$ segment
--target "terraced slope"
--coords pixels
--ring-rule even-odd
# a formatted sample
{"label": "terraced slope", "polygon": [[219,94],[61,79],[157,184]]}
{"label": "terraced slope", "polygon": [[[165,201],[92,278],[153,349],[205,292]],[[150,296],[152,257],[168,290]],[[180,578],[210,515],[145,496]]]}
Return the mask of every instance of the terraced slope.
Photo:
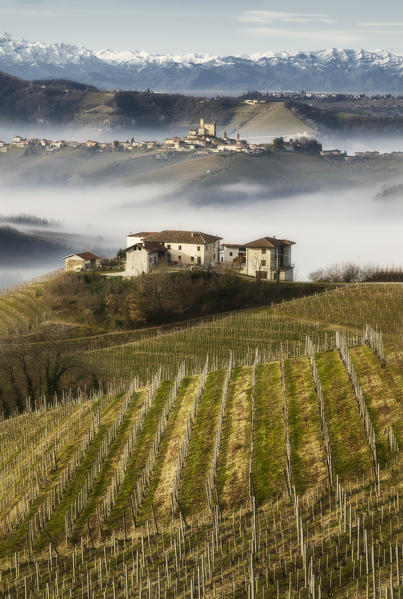
{"label": "terraced slope", "polygon": [[[200,591],[201,596],[214,596],[214,589],[239,598],[254,584],[255,596],[274,596],[287,588],[305,598],[320,586],[322,596],[345,596],[347,589],[390,586],[396,589],[394,533],[396,525],[396,482],[391,475],[398,462],[397,448],[386,444],[384,453],[379,452],[379,469],[373,469],[370,451],[353,386],[340,353],[335,350],[315,353],[323,393],[333,461],[334,486],[329,489],[316,386],[307,357],[288,358],[283,361],[236,367],[228,372],[228,389],[223,396],[225,372],[221,370],[204,375],[185,376],[181,366],[174,381],[163,381],[159,371],[150,385],[140,389],[135,379],[127,389],[106,396],[86,398],[0,423],[0,437],[2,444],[0,503],[1,514],[0,551],[9,558],[2,562],[0,586],[13,597],[32,577],[27,597],[41,597],[49,584],[55,597],[66,597],[85,583],[79,563],[84,550],[91,580],[90,596],[139,596],[150,583],[153,598],[164,590],[170,598]],[[391,358],[385,370],[369,346],[350,348],[379,439],[389,427],[400,440],[401,414],[397,409],[402,390],[401,378],[392,376],[396,365]],[[210,497],[206,490],[222,400],[225,398],[214,492]],[[64,591],[58,588],[59,564],[63,564]],[[378,552],[378,533],[391,551]],[[44,547],[51,547],[48,562],[42,556]],[[287,483],[287,459],[290,463],[291,489]],[[362,559],[363,551],[368,562],[368,577]],[[331,540],[338,537],[337,549]]]}

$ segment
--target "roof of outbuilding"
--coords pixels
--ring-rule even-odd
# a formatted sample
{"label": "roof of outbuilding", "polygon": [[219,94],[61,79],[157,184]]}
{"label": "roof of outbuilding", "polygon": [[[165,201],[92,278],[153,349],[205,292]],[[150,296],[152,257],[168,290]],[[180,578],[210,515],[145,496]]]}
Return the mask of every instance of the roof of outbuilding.
{"label": "roof of outbuilding", "polygon": [[141,243],[137,243],[130,246],[123,250],[125,253],[135,247],[140,247],[145,250],[149,253],[156,252],[166,252],[167,248],[160,243],[158,242],[145,240]]}
{"label": "roof of outbuilding", "polygon": [[125,236],[127,237],[135,237],[144,238],[152,234],[152,232],[146,232],[142,231],[144,232],[132,233],[130,233]]}
{"label": "roof of outbuilding", "polygon": [[223,238],[198,231],[165,230],[160,232],[151,234],[145,239],[148,241],[156,241],[161,243],[172,242],[196,244],[203,244],[210,243],[221,240]]}
{"label": "roof of outbuilding", "polygon": [[256,240],[246,244],[245,245],[246,248],[271,248],[283,246],[285,245],[290,246],[296,243],[290,240],[282,239],[277,239],[279,238],[265,236],[265,237]]}
{"label": "roof of outbuilding", "polygon": [[226,243],[222,244],[223,247],[237,249],[244,249],[246,247],[245,244],[231,244]]}
{"label": "roof of outbuilding", "polygon": [[75,253],[64,257],[64,259],[67,259],[74,256],[77,256],[84,260],[88,260],[99,259],[100,257],[96,255],[91,252],[82,252],[80,253]]}

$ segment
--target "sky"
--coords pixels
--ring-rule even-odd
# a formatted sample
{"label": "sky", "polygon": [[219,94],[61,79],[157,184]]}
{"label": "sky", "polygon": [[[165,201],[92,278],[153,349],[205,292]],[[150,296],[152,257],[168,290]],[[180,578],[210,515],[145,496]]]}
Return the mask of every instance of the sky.
{"label": "sky", "polygon": [[285,3],[277,0],[127,0],[0,0],[0,30],[10,33],[16,39],[70,43],[96,50],[107,48],[114,49],[137,49],[152,53],[177,54],[197,52],[215,55],[252,54],[286,50],[315,50],[332,47],[379,49],[403,54],[403,2],[399,0],[340,0],[333,2],[318,0],[289,0]]}

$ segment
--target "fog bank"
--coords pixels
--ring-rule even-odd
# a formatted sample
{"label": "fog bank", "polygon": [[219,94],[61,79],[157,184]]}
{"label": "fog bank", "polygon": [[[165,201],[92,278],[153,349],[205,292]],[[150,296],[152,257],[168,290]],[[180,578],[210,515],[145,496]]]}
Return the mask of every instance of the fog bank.
{"label": "fog bank", "polygon": [[[401,265],[403,250],[401,227],[403,215],[403,202],[399,199],[387,201],[376,200],[374,188],[364,188],[343,192],[332,191],[266,200],[263,187],[237,185],[233,191],[237,201],[231,203],[231,185],[217,191],[217,197],[226,197],[226,202],[213,202],[214,194],[209,204],[194,203],[191,195],[173,187],[158,185],[129,188],[104,187],[93,190],[78,190],[52,188],[28,190],[3,189],[0,207],[1,214],[30,214],[60,223],[57,229],[45,231],[48,237],[61,244],[67,237],[74,251],[96,250],[106,256],[113,256],[119,247],[125,247],[125,236],[128,232],[168,229],[193,229],[219,235],[227,243],[245,243],[266,235],[289,239],[296,242],[293,251],[296,280],[306,280],[311,272],[329,263],[350,261],[388,266]],[[20,267],[7,268],[0,266],[0,286],[5,286],[5,282],[16,282],[63,266],[63,251],[28,267],[23,260]]]}

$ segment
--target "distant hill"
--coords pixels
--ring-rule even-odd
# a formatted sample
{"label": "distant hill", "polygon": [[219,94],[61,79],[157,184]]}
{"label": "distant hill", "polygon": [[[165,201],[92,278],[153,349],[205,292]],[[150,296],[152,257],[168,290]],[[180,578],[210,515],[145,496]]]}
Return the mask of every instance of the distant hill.
{"label": "distant hill", "polygon": [[[351,134],[400,134],[403,130],[403,100],[389,98],[363,99],[340,95],[322,98],[299,95],[294,99],[259,94],[255,92],[237,98],[228,96],[207,97],[165,93],[155,93],[150,90],[140,91],[100,91],[94,86],[63,79],[38,80],[28,81],[0,72],[0,123],[17,126],[34,125],[39,128],[54,125],[72,128],[71,136],[74,137],[74,129],[89,128],[95,131],[116,131],[117,138],[120,130],[136,135],[137,130],[146,130],[157,137],[163,130],[165,135],[181,134],[198,123],[200,117],[217,122],[219,136],[226,130],[230,136],[239,132],[243,138],[265,141],[280,135],[293,137],[318,133],[347,132]],[[261,101],[253,104],[245,101],[256,95]]]}
{"label": "distant hill", "polygon": [[54,262],[55,258],[59,259],[67,253],[68,249],[65,245],[52,241],[34,233],[30,233],[22,232],[10,226],[0,226],[0,267],[9,267],[14,264],[19,267],[23,264],[27,266],[38,263],[39,260],[50,263]]}
{"label": "distant hill", "polygon": [[373,157],[358,161],[329,160],[324,157],[292,152],[270,152],[257,155],[236,154],[232,155],[218,154],[199,155],[185,152],[173,153],[171,158],[164,160],[156,160],[156,154],[151,151],[143,152],[109,152],[99,153],[86,149],[61,150],[53,153],[40,152],[24,155],[24,150],[17,149],[0,155],[0,175],[3,185],[13,187],[64,185],[71,187],[90,185],[94,187],[103,185],[128,187],[147,184],[161,184],[166,190],[167,200],[180,192],[193,202],[228,202],[232,203],[246,199],[248,192],[246,186],[251,185],[255,196],[262,194],[262,198],[278,197],[328,189],[351,188],[355,186],[373,184],[374,193],[380,191],[382,184],[389,184],[391,177],[401,178],[403,160],[402,156]]}
{"label": "distant hill", "polygon": [[307,89],[311,91],[371,93],[403,92],[403,56],[384,51],[369,52],[363,49],[328,49],[312,52],[268,52],[263,54],[247,56],[219,56],[191,54],[181,56],[155,55],[135,50],[116,51],[112,50],[93,51],[84,47],[61,43],[34,42],[14,39],[7,33],[0,36],[0,69],[26,79],[51,78],[67,78],[96,85],[105,89],[141,89],[150,88],[158,91],[209,94],[228,94],[237,95],[249,89],[272,90],[293,90]]}

